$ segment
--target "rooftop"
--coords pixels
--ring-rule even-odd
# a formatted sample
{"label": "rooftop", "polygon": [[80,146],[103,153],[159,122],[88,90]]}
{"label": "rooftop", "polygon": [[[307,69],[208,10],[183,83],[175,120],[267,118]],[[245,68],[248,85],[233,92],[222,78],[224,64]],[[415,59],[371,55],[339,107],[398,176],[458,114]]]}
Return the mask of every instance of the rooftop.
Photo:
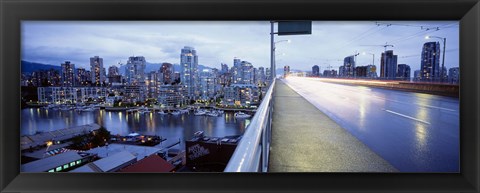
{"label": "rooftop", "polygon": [[149,172],[169,172],[173,170],[174,166],[159,156],[155,154],[154,154],[134,164],[120,170],[119,172],[144,172],[142,173]]}

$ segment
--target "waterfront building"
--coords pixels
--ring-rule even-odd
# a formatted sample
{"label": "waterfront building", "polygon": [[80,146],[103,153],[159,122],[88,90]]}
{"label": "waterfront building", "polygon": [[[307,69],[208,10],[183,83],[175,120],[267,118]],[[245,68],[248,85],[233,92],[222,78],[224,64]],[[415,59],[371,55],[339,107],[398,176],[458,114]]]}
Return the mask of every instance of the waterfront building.
{"label": "waterfront building", "polygon": [[65,62],[61,64],[61,85],[64,87],[71,87],[76,85],[75,77],[76,77],[75,69],[75,65],[73,64],[69,61],[65,61]]}
{"label": "waterfront building", "polygon": [[147,93],[146,92],[145,86],[133,85],[126,85],[124,89],[124,101],[131,103],[140,102],[142,102],[146,100]]}
{"label": "waterfront building", "polygon": [[241,59],[237,58],[238,57],[234,57],[233,65],[234,64],[233,66],[239,68],[241,67]]}
{"label": "waterfront building", "polygon": [[181,51],[180,57],[181,73],[181,80],[182,84],[186,86],[187,92],[187,96],[191,99],[196,99],[198,95],[199,97],[198,82],[198,56],[195,49],[192,47],[185,46]]}
{"label": "waterfront building", "polygon": [[318,65],[314,65],[312,68],[312,74],[310,74],[314,77],[319,77],[320,75],[320,69]]}
{"label": "waterfront building", "polygon": [[42,103],[61,104],[74,104],[78,102],[86,102],[89,100],[95,100],[101,98],[107,97],[108,91],[106,88],[102,87],[38,87],[37,92],[38,98],[38,102]]}
{"label": "waterfront building", "polygon": [[189,103],[187,96],[188,92],[186,86],[180,84],[176,85],[172,85],[168,84],[170,85],[159,85],[159,90],[158,101],[162,107],[172,108],[173,107],[178,107],[186,105]]}
{"label": "waterfront building", "polygon": [[247,106],[259,103],[259,95],[258,88],[256,85],[252,84],[233,84],[231,85],[225,89],[225,93],[223,103],[226,105]]}
{"label": "waterfront building", "polygon": [[421,56],[421,79],[425,81],[435,81],[439,80],[440,76],[440,46],[439,42],[426,42],[423,46]]}
{"label": "waterfront building", "polygon": [[53,156],[51,156],[21,165],[21,171],[24,172],[62,172],[71,170],[77,168],[85,163],[87,163],[94,159],[94,154],[85,153],[81,153],[74,151],[69,151]]}
{"label": "waterfront building", "polygon": [[356,68],[355,60],[355,56],[351,55],[353,56],[348,56],[344,58],[343,71],[344,69],[343,76],[344,77],[352,78],[355,77],[355,66]]}
{"label": "waterfront building", "polygon": [[452,67],[454,68],[450,68],[448,74],[448,82],[454,84],[459,84],[460,80],[460,74],[459,67]]}
{"label": "waterfront building", "polygon": [[398,64],[397,77],[398,79],[405,80],[410,80],[410,76],[411,72],[410,66],[406,64]]}
{"label": "waterfront building", "polygon": [[105,74],[105,69],[103,66],[103,58],[98,57],[100,56],[95,56],[90,58],[90,71],[92,84],[96,86],[100,86],[103,85],[106,79]]}

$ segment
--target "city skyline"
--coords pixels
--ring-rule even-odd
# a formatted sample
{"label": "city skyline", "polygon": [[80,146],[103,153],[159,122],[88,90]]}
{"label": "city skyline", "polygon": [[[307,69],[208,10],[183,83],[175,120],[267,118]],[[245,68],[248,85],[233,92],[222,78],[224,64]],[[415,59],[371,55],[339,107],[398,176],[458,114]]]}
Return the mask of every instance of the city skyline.
{"label": "city skyline", "polygon": [[[125,64],[130,56],[144,56],[148,63],[161,63],[166,62],[179,65],[179,51],[185,46],[195,47],[198,52],[198,64],[218,69],[223,62],[233,67],[232,59],[236,57],[246,60],[258,67],[270,67],[269,56],[270,44],[268,36],[271,24],[267,21],[241,22],[210,21],[206,22],[179,21],[171,22],[124,22],[103,22],[23,21],[22,26],[22,60],[57,65],[69,60],[78,67],[88,68],[88,58],[97,55],[105,59],[104,66],[107,68],[120,62]],[[425,40],[425,35],[432,35],[448,38],[447,45],[445,67],[450,68],[459,66],[458,54],[459,40],[458,21],[403,22],[345,21],[338,22],[326,21],[313,21],[312,35],[302,36],[275,37],[277,41],[288,39],[292,40],[290,44],[277,44],[277,54],[286,53],[277,57],[277,68],[288,65],[295,69],[310,71],[313,65],[320,65],[320,72],[326,70],[329,65],[336,69],[343,64],[343,58],[356,53],[375,53],[375,64],[379,72],[380,57],[385,48],[381,46],[362,46],[366,45],[382,45],[386,43],[396,45],[391,49],[398,57],[398,63],[410,65],[413,70],[420,69],[421,54],[423,43],[437,39]],[[356,58],[356,65],[360,66],[372,64],[372,56],[360,54]]]}

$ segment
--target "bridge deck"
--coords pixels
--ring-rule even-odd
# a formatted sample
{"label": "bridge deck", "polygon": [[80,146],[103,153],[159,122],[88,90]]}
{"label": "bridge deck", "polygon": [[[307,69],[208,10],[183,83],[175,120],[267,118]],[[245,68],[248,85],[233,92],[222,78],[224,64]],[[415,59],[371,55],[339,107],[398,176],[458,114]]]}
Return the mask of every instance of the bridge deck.
{"label": "bridge deck", "polygon": [[277,81],[274,96],[274,110],[272,128],[272,138],[270,154],[269,172],[392,172],[397,170],[386,161],[375,153],[364,144],[336,123],[284,83],[281,81]]}

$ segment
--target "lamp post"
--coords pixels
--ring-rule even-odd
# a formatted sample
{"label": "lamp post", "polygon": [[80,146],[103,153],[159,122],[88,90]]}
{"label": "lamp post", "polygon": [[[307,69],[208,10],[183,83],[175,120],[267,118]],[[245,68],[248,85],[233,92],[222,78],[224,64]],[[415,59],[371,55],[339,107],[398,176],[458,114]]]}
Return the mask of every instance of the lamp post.
{"label": "lamp post", "polygon": [[425,39],[435,38],[440,39],[443,41],[443,47],[442,62],[442,66],[440,70],[440,79],[443,83],[444,77],[443,71],[444,67],[445,53],[446,43],[446,39],[445,37],[431,36],[426,36]]}

